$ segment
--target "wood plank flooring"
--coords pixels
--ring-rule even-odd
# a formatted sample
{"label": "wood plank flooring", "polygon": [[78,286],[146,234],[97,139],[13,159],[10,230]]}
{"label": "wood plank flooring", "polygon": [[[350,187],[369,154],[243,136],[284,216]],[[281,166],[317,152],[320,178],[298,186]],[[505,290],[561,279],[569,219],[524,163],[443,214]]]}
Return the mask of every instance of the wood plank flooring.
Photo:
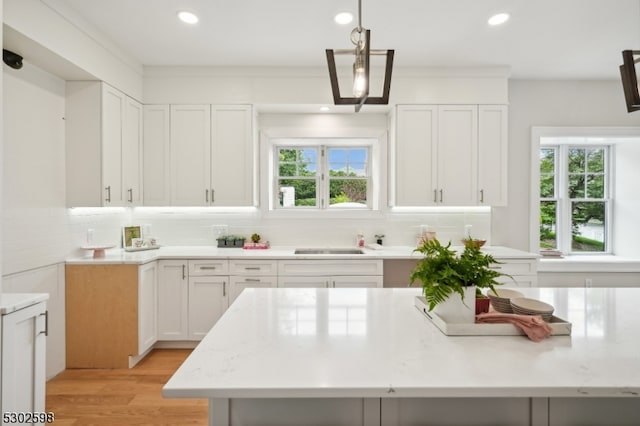
{"label": "wood plank flooring", "polygon": [[55,413],[55,426],[123,425],[207,425],[207,399],[164,399],[160,390],[192,350],[172,349],[164,349],[153,351],[133,369],[78,369],[66,370],[46,383],[46,410]]}

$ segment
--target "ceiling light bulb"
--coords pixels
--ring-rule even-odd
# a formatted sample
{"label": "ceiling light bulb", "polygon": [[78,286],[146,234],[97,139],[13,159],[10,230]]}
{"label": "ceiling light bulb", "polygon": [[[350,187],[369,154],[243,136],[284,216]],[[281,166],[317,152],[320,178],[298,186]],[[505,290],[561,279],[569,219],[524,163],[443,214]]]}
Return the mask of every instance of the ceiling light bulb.
{"label": "ceiling light bulb", "polygon": [[353,20],[353,15],[349,12],[341,12],[336,15],[334,19],[335,22],[341,25],[345,25],[351,23]]}
{"label": "ceiling light bulb", "polygon": [[494,26],[500,25],[506,22],[510,17],[510,15],[506,13],[500,13],[490,17],[488,21],[489,25]]}
{"label": "ceiling light bulb", "polygon": [[196,24],[199,20],[199,18],[194,13],[187,11],[182,11],[178,12],[178,18],[182,21],[188,24]]}
{"label": "ceiling light bulb", "polygon": [[362,97],[365,93],[366,87],[366,76],[364,62],[361,57],[357,57],[356,61],[355,61],[353,70],[354,74],[353,89],[353,93],[354,97],[358,98]]}

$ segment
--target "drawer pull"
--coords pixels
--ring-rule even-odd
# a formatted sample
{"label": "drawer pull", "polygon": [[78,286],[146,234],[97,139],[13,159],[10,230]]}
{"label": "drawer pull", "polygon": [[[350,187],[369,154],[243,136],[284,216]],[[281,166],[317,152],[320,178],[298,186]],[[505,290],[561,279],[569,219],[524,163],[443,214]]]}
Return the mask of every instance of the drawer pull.
{"label": "drawer pull", "polygon": [[243,269],[248,270],[259,270],[262,268],[258,267],[246,267]]}
{"label": "drawer pull", "polygon": [[44,316],[45,318],[45,328],[44,330],[39,332],[38,334],[44,334],[46,338],[47,336],[48,338],[49,322],[48,310],[43,313],[40,314],[40,316]]}
{"label": "drawer pull", "polygon": [[491,269],[498,270],[503,268],[499,266],[498,266],[490,266],[489,269]]}
{"label": "drawer pull", "polygon": [[245,278],[244,282],[260,282],[261,280],[257,278]]}
{"label": "drawer pull", "polygon": [[204,270],[214,270],[218,268],[214,266],[202,266],[200,267],[199,268],[199,269]]}

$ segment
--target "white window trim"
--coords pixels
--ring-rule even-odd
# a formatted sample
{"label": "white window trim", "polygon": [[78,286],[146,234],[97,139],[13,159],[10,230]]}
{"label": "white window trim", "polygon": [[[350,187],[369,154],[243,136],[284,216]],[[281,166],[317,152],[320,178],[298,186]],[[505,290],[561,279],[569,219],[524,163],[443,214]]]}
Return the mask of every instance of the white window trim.
{"label": "white window trim", "polygon": [[[331,129],[279,128],[273,128],[260,131],[260,209],[264,218],[357,218],[378,218],[384,215],[388,208],[386,203],[387,187],[387,163],[384,155],[387,151],[388,136],[386,128],[339,128]],[[287,209],[275,208],[273,193],[275,186],[275,177],[274,168],[276,163],[274,157],[275,147],[281,139],[308,139],[314,141],[313,145],[317,145],[317,141],[323,139],[376,139],[370,146],[370,163],[371,171],[369,188],[371,200],[370,208],[354,209],[313,208]]]}
{"label": "white window trim", "polygon": [[[540,196],[539,189],[540,185],[539,172],[539,157],[540,141],[542,138],[563,137],[588,137],[595,138],[599,137],[608,138],[635,138],[640,137],[640,127],[532,127],[531,133],[530,172],[530,186],[529,247],[529,251],[535,253],[539,253],[539,202]],[[615,166],[612,153],[610,152],[609,166],[611,171]],[[613,183],[614,179],[610,179],[608,190],[610,194],[614,193]],[[608,241],[608,248],[613,251],[612,241]],[[595,253],[595,255],[606,255],[602,253]],[[583,256],[582,252],[577,256]],[[611,229],[616,225],[612,224]]]}

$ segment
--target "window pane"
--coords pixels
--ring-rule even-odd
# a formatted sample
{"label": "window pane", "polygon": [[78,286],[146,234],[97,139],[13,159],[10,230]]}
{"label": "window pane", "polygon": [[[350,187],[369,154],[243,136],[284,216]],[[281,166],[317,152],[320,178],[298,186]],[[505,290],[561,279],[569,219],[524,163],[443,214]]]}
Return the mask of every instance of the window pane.
{"label": "window pane", "polygon": [[329,172],[330,176],[341,176],[364,177],[368,176],[367,166],[368,162],[367,158],[368,154],[368,148],[328,148]]}
{"label": "window pane", "polygon": [[315,176],[317,168],[317,154],[316,149],[311,148],[305,149],[280,148],[278,151],[279,159],[278,171],[280,176]]}
{"label": "window pane", "polygon": [[557,218],[557,205],[555,201],[542,201],[540,204],[540,248],[545,249],[553,249],[557,248],[556,230]]}
{"label": "window pane", "polygon": [[568,169],[569,173],[581,173],[585,171],[585,150],[577,148],[570,148],[568,151]]}
{"label": "window pane", "polygon": [[597,198],[601,199],[604,198],[604,175],[588,175],[587,178],[588,179],[587,184],[587,198]]}
{"label": "window pane", "polygon": [[599,148],[597,149],[587,149],[587,171],[593,173],[604,173],[604,148]]}
{"label": "window pane", "polygon": [[553,175],[541,175],[540,180],[540,198],[553,198],[555,195],[555,180]]}
{"label": "window pane", "polygon": [[359,204],[366,208],[367,204],[367,179],[339,179],[331,178],[330,183],[330,206],[357,207],[354,203]]}
{"label": "window pane", "polygon": [[317,206],[316,197],[316,179],[279,179],[279,203],[281,207]]}
{"label": "window pane", "polygon": [[585,198],[584,179],[584,175],[580,174],[581,175],[574,175],[568,175],[569,182],[568,187],[568,197],[572,199],[577,198]]}
{"label": "window pane", "polygon": [[573,202],[571,214],[572,238],[572,251],[577,252],[601,252],[605,251],[605,202],[597,201],[599,202]]}
{"label": "window pane", "polygon": [[555,149],[543,148],[540,151],[540,173],[555,173]]}

